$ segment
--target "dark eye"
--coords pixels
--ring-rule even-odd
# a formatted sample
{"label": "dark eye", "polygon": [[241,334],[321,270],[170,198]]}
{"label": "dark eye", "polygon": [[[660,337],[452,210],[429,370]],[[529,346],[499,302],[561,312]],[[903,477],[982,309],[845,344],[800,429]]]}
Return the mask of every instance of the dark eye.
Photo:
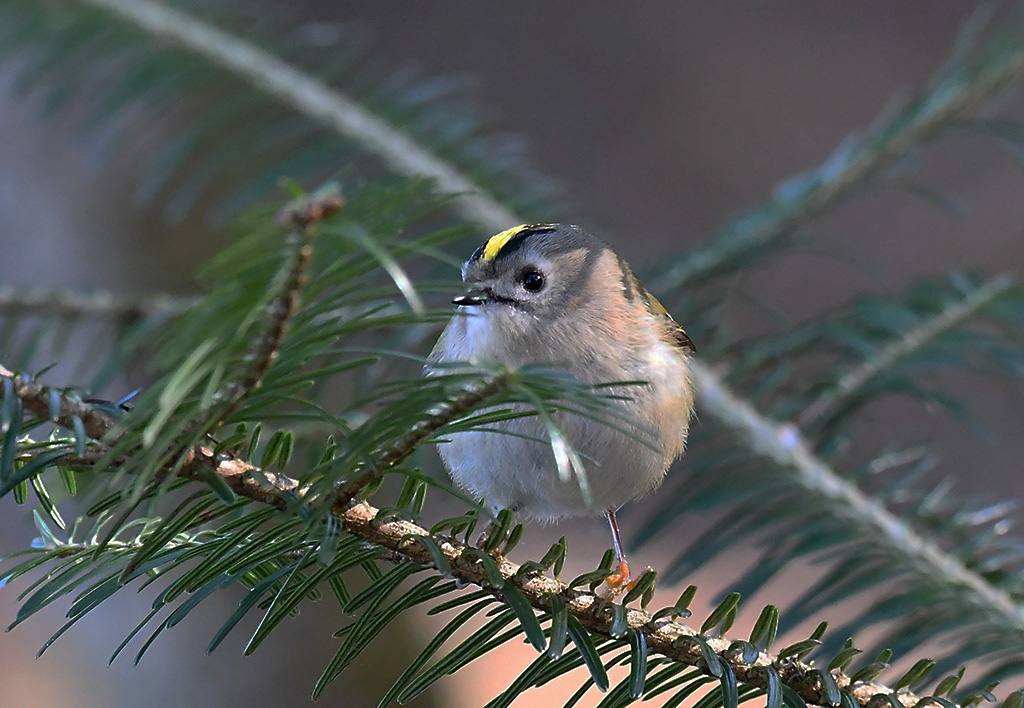
{"label": "dark eye", "polygon": [[525,270],[521,276],[521,282],[524,288],[525,289],[530,292],[537,292],[544,288],[545,282],[544,277],[539,271],[533,270]]}

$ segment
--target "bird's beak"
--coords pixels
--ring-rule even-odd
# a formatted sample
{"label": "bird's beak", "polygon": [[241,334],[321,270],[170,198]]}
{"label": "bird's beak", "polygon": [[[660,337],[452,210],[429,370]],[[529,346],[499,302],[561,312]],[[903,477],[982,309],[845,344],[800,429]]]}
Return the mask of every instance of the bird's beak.
{"label": "bird's beak", "polygon": [[473,289],[463,295],[457,296],[452,300],[452,304],[459,306],[472,306],[479,305],[485,302],[489,299],[485,290]]}

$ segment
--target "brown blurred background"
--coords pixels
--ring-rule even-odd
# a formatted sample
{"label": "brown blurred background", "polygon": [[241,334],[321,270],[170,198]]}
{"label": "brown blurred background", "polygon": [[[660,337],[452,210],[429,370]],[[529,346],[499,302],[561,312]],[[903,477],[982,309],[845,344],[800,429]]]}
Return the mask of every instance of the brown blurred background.
{"label": "brown blurred background", "polygon": [[[537,167],[563,182],[573,219],[608,237],[634,263],[693,246],[738,210],[761,204],[781,180],[821,162],[850,132],[867,127],[896,93],[917,91],[939,67],[975,4],[954,0],[828,4],[805,0],[765,3],[586,3],[384,3],[368,0],[333,3],[309,1],[289,3],[297,21],[355,24],[372,34],[372,56],[385,65],[415,64],[427,76],[452,73],[470,80],[470,93],[497,130],[524,135]],[[1019,274],[1024,263],[1024,178],[1019,165],[993,143],[959,133],[940,140],[921,157],[915,175],[966,205],[958,217],[904,193],[876,189],[853,199],[811,225],[812,242],[750,275],[742,288],[798,321],[863,291],[895,295],[916,278],[934,278],[954,268]],[[106,657],[147,610],[151,595],[104,606],[33,662],[34,651],[60,626],[66,605],[0,637],[0,706],[265,706],[302,705],[337,643],[328,635],[345,622],[326,602],[284,625],[252,658],[240,657],[244,631],[208,658],[202,653],[214,628],[232,609],[238,596],[212,601],[161,639],[134,670],[128,653],[107,669]],[[98,173],[61,121],[39,123],[33,107],[3,94],[0,98],[0,284],[187,293],[193,288],[192,272],[215,246],[198,224],[168,225],[124,199],[141,174],[126,158]],[[984,443],[941,416],[922,416],[917,408],[889,407],[900,419],[899,440],[942,440],[945,474],[956,477],[964,491],[1019,497],[1024,391],[1017,381],[957,380],[993,433]],[[368,659],[329,690],[322,703],[372,707],[396,674],[395,652],[413,652],[425,640],[409,625],[376,643]],[[479,673],[456,675],[420,705],[481,706],[525,666],[531,650],[525,649]],[[565,532],[580,558],[607,545],[599,521],[531,529],[523,558]],[[5,500],[0,521],[0,555],[25,546],[35,534],[28,515]],[[739,305],[728,311],[729,327],[756,328],[764,311]],[[0,619],[5,625],[16,613],[13,591],[0,591]],[[1017,91],[1000,110],[1009,117],[1024,118]],[[549,705],[553,696],[536,692],[516,705]],[[658,565],[660,548],[641,550],[639,562]],[[8,69],[0,65],[0,84],[8,82]]]}

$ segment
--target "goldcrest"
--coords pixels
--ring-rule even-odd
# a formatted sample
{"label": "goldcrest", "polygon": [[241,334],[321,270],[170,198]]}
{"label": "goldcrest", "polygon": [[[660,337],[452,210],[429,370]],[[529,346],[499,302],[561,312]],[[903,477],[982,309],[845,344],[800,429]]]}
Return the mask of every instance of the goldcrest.
{"label": "goldcrest", "polygon": [[646,382],[612,389],[622,410],[615,429],[591,418],[561,411],[554,414],[556,424],[583,461],[590,492],[589,505],[577,479],[560,477],[543,421],[534,415],[493,424],[492,429],[452,434],[437,449],[455,482],[496,508],[506,508],[539,520],[607,513],[620,566],[608,585],[629,579],[614,514],[619,507],[652,491],[662,480],[670,464],[684,450],[693,404],[688,361],[694,350],[692,342],[613,249],[597,238],[575,225],[543,224],[520,226],[495,235],[474,252],[461,271],[470,292],[453,300],[463,311],[452,318],[429,356],[428,369],[454,362],[495,361],[514,367],[536,363],[567,371],[585,383]]}

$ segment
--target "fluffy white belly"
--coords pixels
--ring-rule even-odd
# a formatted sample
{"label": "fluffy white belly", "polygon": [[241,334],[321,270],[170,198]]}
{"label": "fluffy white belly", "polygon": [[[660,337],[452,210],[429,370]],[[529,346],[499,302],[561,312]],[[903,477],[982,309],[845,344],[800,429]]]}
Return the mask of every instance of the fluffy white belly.
{"label": "fluffy white belly", "polygon": [[[574,476],[564,479],[560,477],[546,429],[538,418],[517,419],[494,425],[492,431],[476,431],[450,435],[450,442],[437,447],[455,482],[496,508],[510,508],[537,519],[552,520],[568,516],[590,515],[616,508],[651,491],[660,483],[670,458],[661,450],[663,442],[647,432],[637,431],[638,440],[587,418],[568,414],[556,414],[555,420],[569,442],[581,457],[591,498],[589,507],[582,495],[580,480]],[[530,436],[538,441],[524,439],[515,435]]]}

